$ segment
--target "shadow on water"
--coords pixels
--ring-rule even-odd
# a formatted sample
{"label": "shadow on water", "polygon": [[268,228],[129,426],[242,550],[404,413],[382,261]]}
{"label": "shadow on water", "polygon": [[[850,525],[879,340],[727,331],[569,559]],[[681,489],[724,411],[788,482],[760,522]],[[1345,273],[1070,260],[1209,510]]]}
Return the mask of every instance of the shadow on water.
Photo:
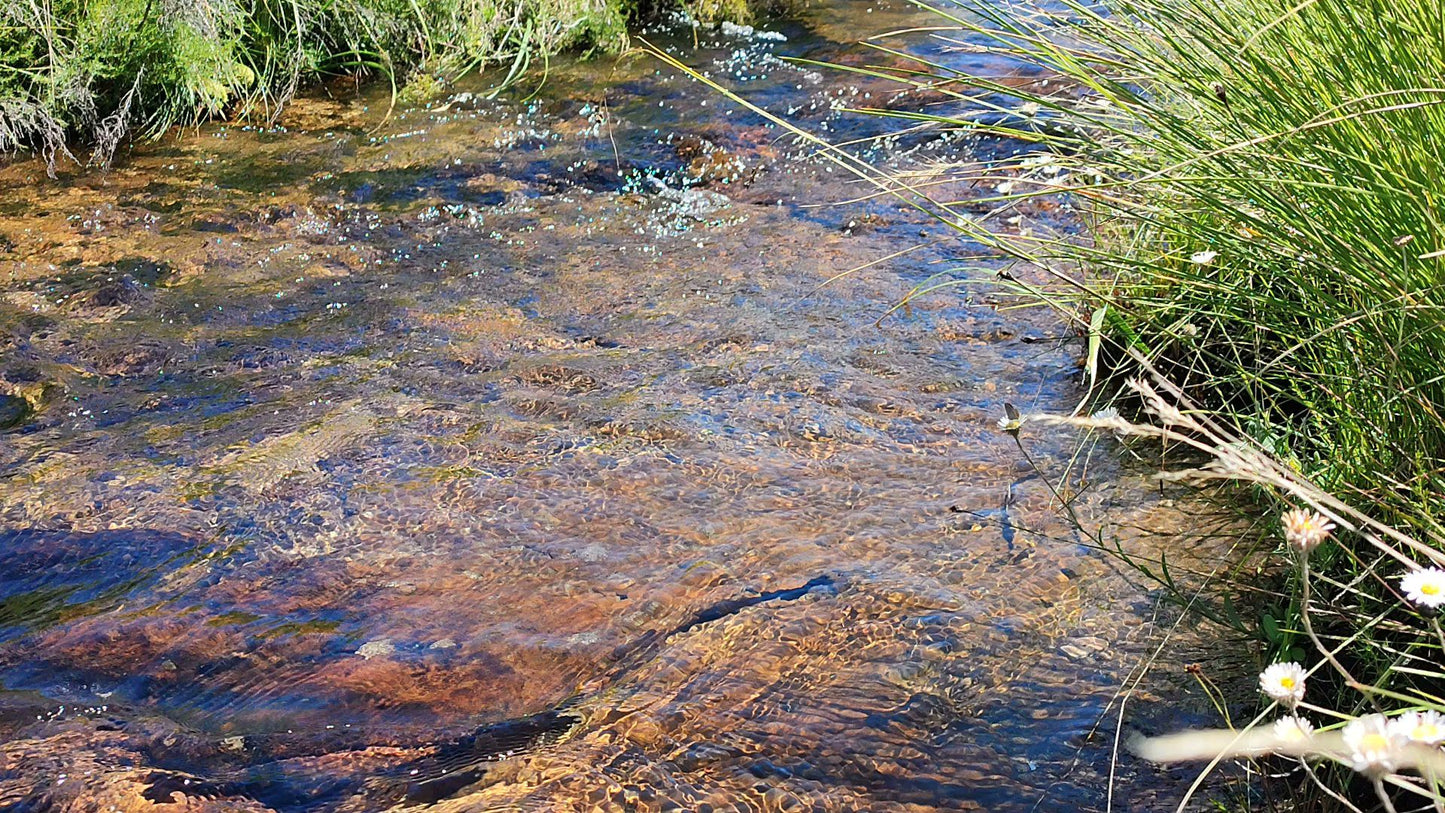
{"label": "shadow on water", "polygon": [[[992,260],[973,260],[957,292],[929,298],[875,326],[887,306],[970,250],[916,213],[884,198],[831,208],[863,191],[791,138],[643,57],[558,62],[538,98],[489,101],[480,80],[381,122],[384,96],[299,99],[276,130],[216,125],[137,149],[115,170],[48,180],[33,162],[0,171],[0,804],[18,809],[139,809],[183,795],[201,809],[372,810],[407,801],[455,809],[1102,810],[1112,764],[1110,706],[1121,683],[1158,642],[1151,598],[1058,521],[1047,489],[992,426],[1005,401],[1056,411],[1077,403],[1078,348],[1036,341],[1061,331],[1045,314],[1012,310],[986,287]],[[846,108],[942,103],[872,79],[824,74],[783,56],[862,63],[853,39],[926,21],[915,7],[828,1],[769,36],[655,31],[653,41],[830,138],[873,138],[858,149],[885,166],[920,174],[1022,148],[960,131],[889,136],[890,123]],[[1186,523],[1106,453],[1092,457],[1078,511],[1114,522],[1125,545]],[[1148,809],[1169,775],[1126,761],[1116,768],[1136,809]],[[1017,212],[1019,228],[1069,228],[1066,202],[1038,201]],[[1077,439],[1029,436],[1035,456],[1061,471]],[[921,36],[910,44],[931,59],[988,59]],[[1182,722],[1205,712],[1194,705],[1159,712]],[[990,190],[939,186],[965,200]]]}
{"label": "shadow on water", "polygon": [[200,552],[196,541],[175,533],[122,530],[87,533],[12,530],[0,532],[0,644],[63,622],[114,610],[137,592],[140,587],[195,561]]}

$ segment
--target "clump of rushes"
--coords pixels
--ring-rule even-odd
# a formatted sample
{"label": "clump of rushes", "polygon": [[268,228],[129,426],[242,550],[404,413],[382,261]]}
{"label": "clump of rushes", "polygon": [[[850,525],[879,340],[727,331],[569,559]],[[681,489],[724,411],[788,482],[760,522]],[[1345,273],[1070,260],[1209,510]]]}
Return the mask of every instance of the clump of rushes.
{"label": "clump of rushes", "polygon": [[1246,434],[1297,465],[1320,485],[1434,541],[1445,539],[1441,496],[1445,490],[1445,259],[1445,86],[1445,21],[1438,0],[1304,0],[1106,0],[1098,4],[957,0],[966,13],[938,10],[958,30],[936,34],[962,49],[1002,56],[1020,68],[1014,79],[997,76],[998,58],[978,61],[995,73],[975,75],[939,68],[934,76],[902,78],[965,102],[959,115],[891,114],[1027,142],[1021,153],[985,166],[958,167],[996,202],[1017,211],[1033,198],[1065,194],[1087,224],[1086,238],[1034,228],[994,229],[1005,218],[972,216],[961,206],[935,201],[941,217],[1018,259],[1049,269],[1065,282],[1054,291],[1030,290],[1054,303],[1092,337],[1091,368],[1101,377],[1138,374],[1132,349],[1206,408],[1231,417]]}
{"label": "clump of rushes", "polygon": [[[389,78],[395,87],[412,76],[451,77],[487,66],[507,65],[507,78],[515,78],[531,61],[568,47],[623,48],[630,16],[658,12],[668,4],[647,0],[5,0],[0,3],[0,152],[35,146],[53,161],[73,142],[88,145],[93,163],[105,163],[125,137],[156,135],[173,125],[221,115],[272,118],[303,82],[331,75],[372,75]],[[749,13],[749,0],[695,0],[697,17],[735,17]]]}

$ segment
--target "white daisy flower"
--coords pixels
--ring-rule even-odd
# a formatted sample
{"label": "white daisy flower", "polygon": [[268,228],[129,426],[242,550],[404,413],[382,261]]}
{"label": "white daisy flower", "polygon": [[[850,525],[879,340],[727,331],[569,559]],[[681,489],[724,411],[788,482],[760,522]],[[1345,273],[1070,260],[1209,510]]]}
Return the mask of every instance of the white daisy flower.
{"label": "white daisy flower", "polygon": [[1000,430],[1016,437],[1024,424],[1024,419],[1013,404],[1009,403],[1004,403],[1005,415],[997,421],[997,426]]}
{"label": "white daisy flower", "polygon": [[1402,577],[1400,587],[1409,601],[1415,604],[1433,609],[1445,604],[1445,572],[1437,568],[1423,568],[1411,572]]}
{"label": "white daisy flower", "polygon": [[1218,252],[1211,250],[1205,250],[1193,253],[1190,257],[1190,262],[1199,265],[1207,265],[1213,262],[1218,257]]}
{"label": "white daisy flower", "polygon": [[1377,776],[1381,774],[1393,772],[1400,761],[1404,747],[1408,740],[1396,731],[1383,714],[1371,714],[1356,719],[1347,724],[1342,732],[1343,741],[1349,755],[1351,767],[1358,772]]}
{"label": "white daisy flower", "polygon": [[1276,720],[1273,725],[1273,733],[1281,745],[1287,748],[1297,748],[1309,742],[1313,738],[1314,726],[1310,721],[1295,714]]}
{"label": "white daisy flower", "polygon": [[1434,710],[1419,712],[1407,712],[1391,720],[1390,725],[1395,733],[1409,740],[1430,745],[1438,745],[1445,741],[1445,717]]}
{"label": "white daisy flower", "polygon": [[1304,697],[1306,673],[1301,664],[1290,662],[1270,664],[1259,677],[1261,691],[1272,699],[1280,702],[1291,708],[1298,704]]}
{"label": "white daisy flower", "polygon": [[1280,516],[1287,542],[1294,547],[1305,552],[1311,551],[1327,538],[1335,528],[1335,524],[1318,512],[1301,509],[1293,509]]}

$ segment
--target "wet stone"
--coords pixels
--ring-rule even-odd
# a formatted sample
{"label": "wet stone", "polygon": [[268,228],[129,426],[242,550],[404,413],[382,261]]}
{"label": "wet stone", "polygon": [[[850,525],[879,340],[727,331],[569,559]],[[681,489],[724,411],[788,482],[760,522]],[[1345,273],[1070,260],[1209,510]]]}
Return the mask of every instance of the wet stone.
{"label": "wet stone", "polygon": [[6,394],[0,394],[0,430],[14,428],[23,424],[30,418],[32,410],[28,401],[22,397]]}

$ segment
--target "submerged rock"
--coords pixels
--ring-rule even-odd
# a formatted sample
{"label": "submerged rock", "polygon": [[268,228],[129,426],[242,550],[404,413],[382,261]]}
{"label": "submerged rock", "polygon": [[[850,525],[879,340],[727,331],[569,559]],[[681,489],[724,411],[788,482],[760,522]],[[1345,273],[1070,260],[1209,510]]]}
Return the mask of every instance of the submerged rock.
{"label": "submerged rock", "polygon": [[731,199],[720,193],[692,188],[679,190],[668,186],[660,179],[648,176],[647,180],[657,195],[671,202],[676,214],[694,219],[701,220],[716,212],[730,207],[732,203]]}
{"label": "submerged rock", "polygon": [[14,395],[0,394],[0,430],[12,429],[23,424],[31,417],[32,411],[29,403],[24,398]]}
{"label": "submerged rock", "polygon": [[395,645],[389,640],[384,638],[366,642],[357,650],[355,654],[367,660],[387,656],[391,654],[395,651]]}
{"label": "submerged rock", "polygon": [[686,164],[686,174],[698,185],[729,184],[750,180],[753,173],[749,173],[746,163],[735,153],[720,147],[710,140],[697,136],[687,136],[679,139],[674,150],[678,158]]}
{"label": "submerged rock", "polygon": [[788,38],[780,32],[761,30],[757,29],[750,25],[739,24],[724,20],[721,25],[721,30],[725,35],[743,38],[749,38],[766,41],[785,42]]}

